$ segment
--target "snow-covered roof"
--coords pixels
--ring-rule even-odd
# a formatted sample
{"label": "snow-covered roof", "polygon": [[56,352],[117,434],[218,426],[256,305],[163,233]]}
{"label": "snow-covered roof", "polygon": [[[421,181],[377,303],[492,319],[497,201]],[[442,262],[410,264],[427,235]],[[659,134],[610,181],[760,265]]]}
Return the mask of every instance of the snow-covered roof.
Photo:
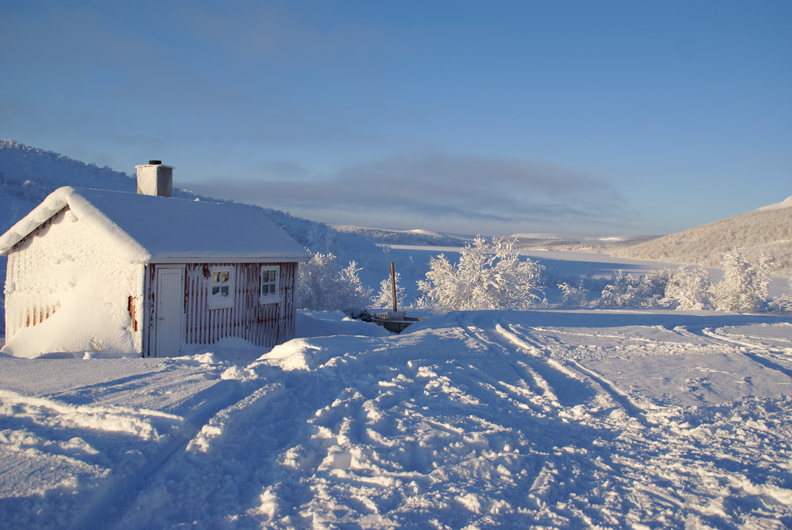
{"label": "snow-covered roof", "polygon": [[13,246],[67,205],[79,221],[85,221],[103,230],[106,234],[127,247],[136,262],[203,261],[207,259],[233,261],[245,260],[292,261],[303,261],[310,258],[308,252],[256,207],[232,203],[210,203],[121,192],[69,187],[61,187],[53,192],[37,207],[0,237],[0,255],[7,255]]}

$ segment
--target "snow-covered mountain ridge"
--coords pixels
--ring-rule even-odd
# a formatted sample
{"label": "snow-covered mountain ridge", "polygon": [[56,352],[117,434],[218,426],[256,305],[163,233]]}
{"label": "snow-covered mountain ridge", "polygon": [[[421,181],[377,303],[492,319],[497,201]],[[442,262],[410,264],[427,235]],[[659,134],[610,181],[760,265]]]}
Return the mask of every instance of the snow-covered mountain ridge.
{"label": "snow-covered mountain ridge", "polygon": [[785,198],[784,201],[777,203],[761,207],[756,210],[758,211],[762,211],[779,209],[786,208],[792,208],[792,196]]}
{"label": "snow-covered mountain ridge", "polygon": [[723,254],[738,248],[751,259],[756,259],[761,252],[772,261],[772,267],[776,272],[788,274],[792,271],[792,196],[781,202],[691,229],[632,246],[611,250],[614,255],[622,257],[669,261],[707,266],[719,266]]}

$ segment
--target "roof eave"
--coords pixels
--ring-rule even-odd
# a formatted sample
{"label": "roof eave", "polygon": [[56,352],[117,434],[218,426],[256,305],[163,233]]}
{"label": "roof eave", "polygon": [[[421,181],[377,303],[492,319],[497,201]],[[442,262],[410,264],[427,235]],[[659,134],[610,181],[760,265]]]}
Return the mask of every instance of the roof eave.
{"label": "roof eave", "polygon": [[213,256],[199,256],[195,257],[179,256],[152,256],[147,262],[147,264],[185,264],[208,263],[301,263],[309,261],[311,257],[297,257],[293,256],[287,257],[257,256],[233,256],[215,255]]}

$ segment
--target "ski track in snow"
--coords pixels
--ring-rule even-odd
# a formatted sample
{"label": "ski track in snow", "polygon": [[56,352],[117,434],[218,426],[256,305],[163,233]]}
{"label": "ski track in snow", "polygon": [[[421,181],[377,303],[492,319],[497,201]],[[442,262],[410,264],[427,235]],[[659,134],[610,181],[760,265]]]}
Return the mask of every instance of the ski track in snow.
{"label": "ski track in snow", "polygon": [[[792,326],[787,318],[742,319],[737,327],[677,315],[662,325],[647,325],[633,316],[602,317],[602,322],[575,320],[575,313],[480,312],[448,314],[396,337],[334,336],[295,340],[267,352],[231,356],[220,350],[131,369],[130,360],[0,361],[0,486],[0,526],[7,528],[489,528],[500,526],[510,528],[783,528],[792,524],[792,418]],[[109,374],[92,382],[87,375],[65,376],[76,366],[89,370],[94,363]],[[30,383],[36,372],[44,382]]]}

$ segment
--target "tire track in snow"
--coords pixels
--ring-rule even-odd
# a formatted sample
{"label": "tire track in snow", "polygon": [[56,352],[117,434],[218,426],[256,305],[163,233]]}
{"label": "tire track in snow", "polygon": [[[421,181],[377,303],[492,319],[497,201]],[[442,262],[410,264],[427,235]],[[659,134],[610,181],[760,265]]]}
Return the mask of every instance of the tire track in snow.
{"label": "tire track in snow", "polygon": [[[731,338],[720,335],[714,332],[709,328],[705,328],[694,331],[675,328],[675,332],[685,337],[697,338],[704,341],[709,344],[723,347],[726,346],[739,353],[750,360],[764,367],[778,372],[792,378],[792,370],[784,367],[761,355],[747,351],[746,348],[770,353],[771,348],[763,345],[741,340]],[[733,348],[738,345],[742,348]]]}
{"label": "tire track in snow", "polygon": [[[495,330],[500,336],[511,344],[528,353],[537,361],[551,370],[544,378],[528,363],[518,361],[512,365],[517,370],[525,370],[535,376],[552,400],[561,405],[576,405],[585,400],[571,400],[569,383],[573,381],[580,384],[584,384],[579,375],[556,360],[545,354],[544,349],[526,337],[520,337],[513,331],[508,331],[498,323]],[[567,377],[568,381],[556,381],[556,385],[565,390],[564,395],[560,397],[554,390],[554,386],[548,377],[553,372],[562,374]]]}
{"label": "tire track in snow", "polygon": [[[520,338],[514,333],[497,324],[495,330],[511,342],[534,356],[542,359],[563,373],[574,379],[578,379],[578,373],[593,381],[608,394],[612,397],[614,401],[624,409],[628,415],[636,419],[646,426],[652,425],[647,419],[643,410],[632,402],[628,396],[613,383],[595,372],[584,367],[575,361],[570,359],[560,362],[544,356],[540,347],[530,343],[527,337]],[[565,365],[570,365],[577,373],[573,372]]]}
{"label": "tire track in snow", "polygon": [[638,420],[645,426],[650,426],[653,424],[648,421],[643,410],[632,402],[628,396],[613,383],[595,372],[584,367],[573,360],[566,361],[582,374],[588,377],[594,381],[614,399],[617,403],[623,407],[630,416]]}
{"label": "tire track in snow", "polygon": [[[112,480],[105,491],[90,501],[82,515],[78,517],[72,528],[76,530],[90,527],[100,522],[103,528],[109,528],[118,524],[137,500],[138,496],[154,481],[156,476],[164,469],[180,451],[186,448],[218,412],[244,400],[249,394],[240,397],[239,392],[240,388],[236,381],[219,381],[218,383],[197,394],[194,399],[199,402],[207,399],[184,423],[182,428],[172,435],[173,439],[154,455],[137,471],[127,476]],[[108,513],[108,506],[115,508],[114,512]],[[215,394],[208,400],[206,394]]]}
{"label": "tire track in snow", "polygon": [[[498,341],[490,339],[480,328],[469,327],[467,331],[468,335],[477,340],[486,344],[491,351],[499,347],[498,358],[510,366],[513,371],[526,385],[528,390],[534,394],[540,399],[549,400],[558,405],[558,399],[545,379],[528,365],[519,361],[512,361],[505,359],[505,354],[509,354],[509,349]],[[483,370],[478,369],[476,374],[472,374],[507,393],[514,399],[532,407],[537,406],[530,398],[515,391],[508,385],[488,375]]]}
{"label": "tire track in snow", "polygon": [[792,370],[784,367],[758,354],[752,353],[744,348],[762,351],[769,352],[770,348],[757,344],[730,338],[719,335],[706,328],[701,331],[702,334],[715,340],[720,343],[742,346],[742,348],[737,348],[738,352],[749,359],[767,368],[778,371],[791,378],[792,378]]}
{"label": "tire track in snow", "polygon": [[[562,366],[556,366],[558,363],[550,359],[545,359],[541,351],[533,345],[521,339],[514,334],[506,330],[500,324],[496,324],[495,331],[509,343],[525,351],[534,357],[571,376]],[[553,402],[559,405],[559,399],[552,387],[545,378],[538,374],[529,364],[517,361],[510,363],[512,367],[518,374],[522,375],[526,373],[535,380],[536,384],[542,389],[544,396]]]}

